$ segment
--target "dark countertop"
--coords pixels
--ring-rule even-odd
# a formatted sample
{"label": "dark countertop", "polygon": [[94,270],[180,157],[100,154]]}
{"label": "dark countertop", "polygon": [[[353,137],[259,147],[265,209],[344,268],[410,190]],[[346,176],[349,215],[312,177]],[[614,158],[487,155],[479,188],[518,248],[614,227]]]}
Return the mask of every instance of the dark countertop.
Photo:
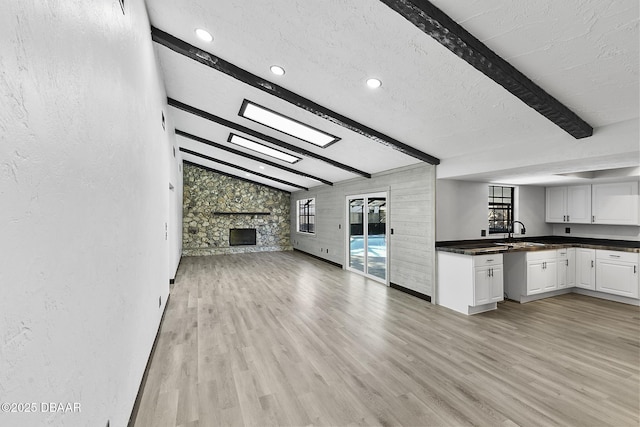
{"label": "dark countertop", "polygon": [[436,250],[439,251],[470,255],[479,255],[510,252],[531,251],[535,251],[568,248],[587,248],[605,250],[612,250],[636,253],[640,253],[640,241],[583,238],[555,236],[542,236],[538,237],[531,237],[524,239],[515,239],[509,242],[503,239],[467,240],[436,242]]}

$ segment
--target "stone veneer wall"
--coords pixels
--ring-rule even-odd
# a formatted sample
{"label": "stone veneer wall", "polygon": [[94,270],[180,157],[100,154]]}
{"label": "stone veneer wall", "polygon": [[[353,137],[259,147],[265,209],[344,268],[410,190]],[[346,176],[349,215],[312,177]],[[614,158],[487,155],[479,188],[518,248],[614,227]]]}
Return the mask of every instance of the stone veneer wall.
{"label": "stone veneer wall", "polygon": [[[184,164],[183,239],[183,256],[196,256],[250,252],[292,250],[290,239],[290,194],[267,187],[237,179],[195,166]],[[256,228],[256,246],[229,246],[229,232],[230,228]],[[253,215],[239,214],[227,215],[213,214],[213,212],[269,212],[271,215]]]}

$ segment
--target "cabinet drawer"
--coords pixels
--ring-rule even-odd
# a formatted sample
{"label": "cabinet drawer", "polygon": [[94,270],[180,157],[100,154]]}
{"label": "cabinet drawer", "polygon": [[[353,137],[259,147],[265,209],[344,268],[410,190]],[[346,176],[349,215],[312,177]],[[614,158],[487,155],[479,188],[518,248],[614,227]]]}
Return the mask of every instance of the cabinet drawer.
{"label": "cabinet drawer", "polygon": [[637,253],[620,251],[600,250],[596,250],[596,259],[601,260],[607,260],[625,262],[634,263],[638,263],[639,259],[639,254]]}
{"label": "cabinet drawer", "polygon": [[501,265],[503,262],[503,254],[493,254],[489,255],[479,255],[473,256],[473,263],[474,267],[481,267],[486,266]]}
{"label": "cabinet drawer", "polygon": [[527,261],[548,260],[555,260],[556,258],[556,250],[544,250],[542,251],[531,251],[526,253],[526,257]]}

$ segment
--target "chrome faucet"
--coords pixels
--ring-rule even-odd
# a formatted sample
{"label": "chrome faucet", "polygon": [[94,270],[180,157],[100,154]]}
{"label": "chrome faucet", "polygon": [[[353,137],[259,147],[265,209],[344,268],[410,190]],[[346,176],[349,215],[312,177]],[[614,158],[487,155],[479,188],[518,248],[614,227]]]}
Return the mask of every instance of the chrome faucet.
{"label": "chrome faucet", "polygon": [[513,237],[513,234],[515,222],[521,224],[521,234],[526,234],[526,229],[524,224],[520,221],[512,221],[511,226],[509,229],[508,234],[508,238],[509,242]]}

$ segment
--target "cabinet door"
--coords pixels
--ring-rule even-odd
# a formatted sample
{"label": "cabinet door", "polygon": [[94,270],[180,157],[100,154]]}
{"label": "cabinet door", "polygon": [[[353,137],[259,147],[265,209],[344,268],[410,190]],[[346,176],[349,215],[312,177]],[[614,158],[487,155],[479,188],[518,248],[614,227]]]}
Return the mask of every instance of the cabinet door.
{"label": "cabinet door", "polygon": [[591,223],[591,196],[592,190],[591,185],[581,185],[579,186],[571,186],[567,187],[567,222],[572,223]]}
{"label": "cabinet door", "polygon": [[562,289],[567,287],[568,258],[567,255],[568,255],[566,250],[558,250],[557,269],[557,288]]}
{"label": "cabinet door", "polygon": [[504,289],[503,270],[502,266],[497,266],[492,268],[490,284],[490,294],[491,302],[503,301],[504,297]]}
{"label": "cabinet door", "polygon": [[546,212],[546,222],[565,222],[566,218],[567,187],[546,187],[546,204],[545,208]]}
{"label": "cabinet door", "polygon": [[587,289],[595,290],[595,250],[590,249],[576,248],[576,279],[575,286]]}
{"label": "cabinet door", "polygon": [[545,274],[543,266],[544,261],[527,261],[527,295],[542,293],[544,288],[545,278]]}
{"label": "cabinet door", "polygon": [[543,288],[543,292],[551,291],[557,289],[557,260],[548,260],[543,262],[543,269],[544,277]]}
{"label": "cabinet door", "polygon": [[631,182],[599,184],[592,184],[592,222],[598,224],[607,224],[638,225],[638,181]]}
{"label": "cabinet door", "polygon": [[639,293],[638,272],[637,273],[638,265],[631,263],[598,259],[596,263],[596,276],[597,280],[595,290],[633,298],[638,298]]}
{"label": "cabinet door", "polygon": [[490,277],[491,268],[486,268],[475,268],[474,271],[475,276],[474,279],[474,306],[490,303],[491,302]]}
{"label": "cabinet door", "polygon": [[566,287],[574,287],[576,280],[576,270],[575,255],[576,251],[573,247],[567,250],[566,267]]}

